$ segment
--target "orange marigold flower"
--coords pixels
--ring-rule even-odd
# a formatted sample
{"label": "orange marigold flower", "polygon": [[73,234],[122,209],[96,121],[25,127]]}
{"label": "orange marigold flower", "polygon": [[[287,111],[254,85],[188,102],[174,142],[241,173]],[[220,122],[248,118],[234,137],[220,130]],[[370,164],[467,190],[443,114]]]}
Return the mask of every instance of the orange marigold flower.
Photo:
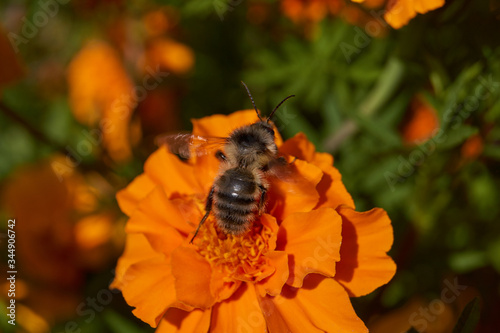
{"label": "orange marigold flower", "polygon": [[[413,18],[418,14],[423,14],[429,11],[434,10],[443,6],[446,0],[391,0],[387,2],[386,10],[384,17],[385,19],[393,28],[398,29],[405,25]],[[366,0],[351,0],[354,2],[362,3]]]}
{"label": "orange marigold flower", "polygon": [[137,101],[132,81],[128,76],[116,51],[106,43],[101,41],[94,41],[88,43],[78,52],[69,65],[68,72],[69,97],[71,108],[76,119],[83,124],[91,126],[98,125],[104,146],[113,160],[120,162],[127,161],[131,156],[131,151],[129,133],[129,124],[133,109]]}
{"label": "orange marigold flower", "polygon": [[[111,287],[120,289],[136,316],[162,332],[236,332],[241,330],[278,332],[289,331],[367,332],[366,327],[353,310],[349,297],[364,295],[390,280],[395,272],[395,264],[387,254],[393,240],[391,223],[385,211],[377,209],[362,213],[355,211],[353,200],[345,188],[329,154],[316,152],[314,146],[301,133],[284,143],[279,136],[275,139],[281,155],[293,162],[293,181],[285,181],[271,178],[266,209],[247,233],[237,236],[220,234],[211,213],[192,244],[188,243],[203,215],[206,197],[217,174],[219,163],[215,156],[207,155],[184,162],[161,147],[145,162],[144,173],[116,195],[121,208],[130,218],[126,227],[128,236],[124,253],[118,262],[115,279]],[[194,121],[193,134],[204,136],[228,136],[232,130],[258,121],[254,110],[235,112],[229,116],[215,115]]]}

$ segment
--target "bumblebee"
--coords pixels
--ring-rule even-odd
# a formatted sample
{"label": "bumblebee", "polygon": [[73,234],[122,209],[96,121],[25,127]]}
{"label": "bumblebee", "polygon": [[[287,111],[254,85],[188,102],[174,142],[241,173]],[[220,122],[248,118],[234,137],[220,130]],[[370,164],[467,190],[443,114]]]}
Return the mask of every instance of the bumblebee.
{"label": "bumblebee", "polygon": [[[287,165],[286,159],[278,156],[278,151],[275,141],[275,133],[270,120],[279,107],[288,99],[295,95],[288,96],[276,106],[267,118],[263,119],[256,107],[253,99],[247,86],[242,81],[258,117],[258,122],[235,129],[227,138],[210,138],[184,134],[171,135],[159,139],[159,143],[168,145],[171,151],[186,159],[194,152],[199,155],[207,154],[208,150],[215,151],[215,156],[220,162],[219,173],[211,188],[206,201],[205,214],[201,220],[191,241],[192,243],[200,228],[211,213],[215,216],[217,227],[226,234],[240,235],[246,232],[257,218],[265,211],[266,197],[269,188],[268,175],[277,173],[277,170]],[[220,149],[212,149],[216,146]]]}

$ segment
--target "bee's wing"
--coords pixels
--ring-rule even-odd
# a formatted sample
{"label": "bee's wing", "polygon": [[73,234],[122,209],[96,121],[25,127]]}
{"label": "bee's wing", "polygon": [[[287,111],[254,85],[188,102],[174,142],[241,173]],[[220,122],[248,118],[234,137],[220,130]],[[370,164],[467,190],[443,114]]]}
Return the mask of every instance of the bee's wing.
{"label": "bee's wing", "polygon": [[288,162],[284,157],[282,157],[271,160],[268,166],[269,167],[268,174],[273,177],[286,182],[294,182],[294,168],[292,167],[292,163]]}
{"label": "bee's wing", "polygon": [[190,134],[192,133],[179,133],[177,134],[173,134],[161,135],[156,138],[155,143],[159,146],[166,145],[172,153],[178,155],[182,158],[187,159],[192,155],[199,156],[206,155],[219,149],[227,143],[228,138],[218,137],[206,137]]}
{"label": "bee's wing", "polygon": [[317,184],[307,173],[307,166],[303,165],[305,162],[299,159],[292,158],[289,155],[286,160],[279,158],[272,161],[269,165],[268,175],[270,176],[269,180],[275,192],[279,195],[285,195],[285,193],[293,193],[301,195],[312,190],[315,191]]}

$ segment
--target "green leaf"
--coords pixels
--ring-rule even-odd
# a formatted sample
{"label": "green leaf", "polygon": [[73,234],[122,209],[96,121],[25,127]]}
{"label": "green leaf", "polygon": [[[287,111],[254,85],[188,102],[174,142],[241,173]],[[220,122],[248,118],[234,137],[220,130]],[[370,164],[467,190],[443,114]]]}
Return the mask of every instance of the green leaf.
{"label": "green leaf", "polygon": [[483,155],[490,158],[498,160],[500,160],[500,147],[492,145],[489,145],[485,147],[483,151]]}
{"label": "green leaf", "polygon": [[32,137],[23,128],[16,126],[12,126],[4,129],[0,132],[0,156],[3,156],[0,160],[0,179],[6,176],[17,166],[33,160],[36,153],[36,145]]}
{"label": "green leaf", "polygon": [[453,330],[453,333],[473,333],[476,327],[480,317],[480,311],[479,300],[477,297],[467,304],[459,318]]}
{"label": "green leaf", "polygon": [[467,251],[459,253],[454,254],[450,257],[449,262],[450,267],[457,273],[463,273],[471,271],[487,265],[489,261],[486,253],[481,251],[474,251],[470,250],[472,251]]}
{"label": "green leaf", "polygon": [[[452,148],[460,144],[472,135],[477,133],[478,129],[474,127],[467,125],[459,126],[452,126],[442,134],[441,138],[437,142],[437,149],[444,150]],[[440,142],[443,138],[445,142]]]}
{"label": "green leaf", "polygon": [[390,126],[396,128],[403,118],[407,109],[407,107],[413,95],[408,92],[402,92],[397,95],[389,102],[385,105],[383,110],[378,114],[376,118],[382,124],[386,126]]}
{"label": "green leaf", "polygon": [[400,145],[400,136],[391,128],[382,125],[379,121],[371,119],[367,119],[366,117],[360,116],[356,118],[356,123],[365,130],[382,141],[384,145],[386,145],[389,147],[396,147]]}
{"label": "green leaf", "polygon": [[371,93],[363,102],[359,107],[360,114],[367,116],[370,116],[377,112],[380,107],[391,97],[396,89],[399,85],[404,73],[405,68],[403,62],[396,58],[390,58],[385,68]]}
{"label": "green leaf", "polygon": [[103,318],[106,325],[110,328],[111,332],[118,333],[126,332],[129,333],[143,333],[144,331],[137,327],[136,327],[134,323],[127,319],[121,316],[114,311],[110,310],[106,310],[103,314]]}
{"label": "green leaf", "polygon": [[66,99],[60,99],[53,102],[49,107],[46,113],[46,116],[43,123],[41,125],[42,131],[49,137],[56,142],[61,143],[67,142],[70,136],[70,131],[73,126],[73,118],[71,114],[70,108]]}
{"label": "green leaf", "polygon": [[9,333],[13,333],[15,332],[15,328],[16,326],[9,324],[8,321],[12,319],[8,316],[8,308],[7,310],[8,303],[6,302],[2,299],[0,299],[0,314],[2,318],[0,322],[0,331],[2,332]]}
{"label": "green leaf", "polygon": [[210,0],[201,0],[203,1],[186,2],[182,9],[183,13],[189,16],[208,16],[211,14],[215,14],[220,18],[218,19],[223,19],[225,15],[228,11],[228,2],[223,0],[218,0],[214,1]]}
{"label": "green leaf", "polygon": [[499,118],[500,118],[500,103],[499,104],[498,101],[486,112],[485,119],[489,122],[493,122]]}
{"label": "green leaf", "polygon": [[332,94],[329,94],[325,99],[321,111],[324,121],[322,128],[322,137],[326,137],[334,133],[340,126],[342,122],[342,113],[338,102],[338,98]]}

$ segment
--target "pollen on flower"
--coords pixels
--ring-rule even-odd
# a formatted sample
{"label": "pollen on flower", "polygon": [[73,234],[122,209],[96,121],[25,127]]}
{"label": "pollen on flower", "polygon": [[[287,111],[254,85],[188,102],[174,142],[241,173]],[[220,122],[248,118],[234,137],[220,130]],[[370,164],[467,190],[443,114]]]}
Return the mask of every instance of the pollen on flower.
{"label": "pollen on flower", "polygon": [[194,242],[198,248],[198,252],[208,260],[213,267],[226,275],[225,280],[230,281],[238,280],[242,281],[253,282],[259,281],[268,276],[270,267],[269,268],[268,259],[264,256],[270,249],[269,243],[273,236],[271,228],[262,224],[257,220],[248,232],[238,236],[222,233],[215,225],[215,219],[210,216],[201,228]]}

